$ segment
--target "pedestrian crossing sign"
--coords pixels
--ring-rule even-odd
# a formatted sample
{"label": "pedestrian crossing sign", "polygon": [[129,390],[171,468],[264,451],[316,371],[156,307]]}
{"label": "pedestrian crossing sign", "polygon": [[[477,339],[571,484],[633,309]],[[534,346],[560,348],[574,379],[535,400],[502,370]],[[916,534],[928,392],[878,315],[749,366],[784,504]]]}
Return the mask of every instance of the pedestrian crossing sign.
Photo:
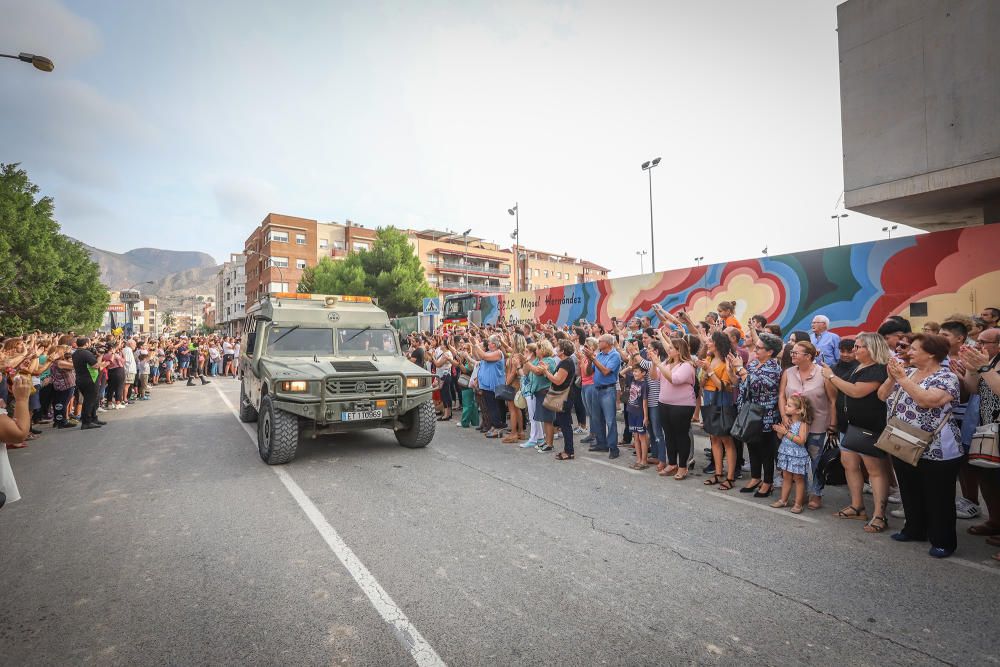
{"label": "pedestrian crossing sign", "polygon": [[422,314],[427,315],[436,315],[440,314],[440,309],[438,299],[433,297],[428,298],[423,298]]}

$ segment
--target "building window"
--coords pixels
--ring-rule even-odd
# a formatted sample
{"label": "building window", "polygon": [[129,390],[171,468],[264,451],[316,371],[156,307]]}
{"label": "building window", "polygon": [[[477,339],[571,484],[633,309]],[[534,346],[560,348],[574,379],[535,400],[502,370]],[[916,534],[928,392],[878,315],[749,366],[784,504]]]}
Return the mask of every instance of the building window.
{"label": "building window", "polygon": [[272,230],[269,234],[269,241],[274,242],[287,243],[289,239],[289,236],[287,232],[277,231]]}
{"label": "building window", "polygon": [[353,251],[358,252],[363,250],[365,251],[369,250],[369,246],[367,243],[355,242],[353,244]]}
{"label": "building window", "polygon": [[296,259],[296,268],[300,270],[306,269],[307,265],[307,264],[305,259]]}
{"label": "building window", "polygon": [[533,270],[534,274],[533,272],[534,277],[539,277],[539,268],[538,270],[537,268]]}
{"label": "building window", "polygon": [[296,234],[296,244],[299,245],[306,245],[306,235],[304,234]]}
{"label": "building window", "polygon": [[543,273],[543,277],[549,277],[549,272],[548,270],[544,270]]}
{"label": "building window", "polygon": [[329,243],[328,239],[324,239],[323,238],[319,239],[319,248],[324,249],[328,247]]}
{"label": "building window", "polygon": [[285,282],[270,282],[269,285],[269,292],[273,293],[282,292],[288,292],[289,283]]}
{"label": "building window", "polygon": [[344,242],[335,240],[333,244],[334,249],[341,250],[345,249],[344,248]]}
{"label": "building window", "polygon": [[428,263],[435,264],[438,262],[438,257],[432,252],[427,254],[427,259]]}
{"label": "building window", "polygon": [[289,266],[289,262],[287,257],[271,256],[270,266],[283,268]]}

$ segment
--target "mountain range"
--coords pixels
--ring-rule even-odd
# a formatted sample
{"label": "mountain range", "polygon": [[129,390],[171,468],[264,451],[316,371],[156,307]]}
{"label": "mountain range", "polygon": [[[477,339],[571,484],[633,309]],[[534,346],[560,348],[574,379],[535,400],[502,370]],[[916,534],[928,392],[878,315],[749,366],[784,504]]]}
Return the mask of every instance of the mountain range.
{"label": "mountain range", "polygon": [[[124,253],[116,253],[83,244],[93,260],[100,266],[102,282],[111,290],[122,290],[135,286],[143,295],[157,295],[159,310],[181,309],[197,295],[214,295],[216,276],[221,267],[210,254],[194,251],[178,251],[150,248],[137,248]],[[152,281],[152,285],[146,283]]]}

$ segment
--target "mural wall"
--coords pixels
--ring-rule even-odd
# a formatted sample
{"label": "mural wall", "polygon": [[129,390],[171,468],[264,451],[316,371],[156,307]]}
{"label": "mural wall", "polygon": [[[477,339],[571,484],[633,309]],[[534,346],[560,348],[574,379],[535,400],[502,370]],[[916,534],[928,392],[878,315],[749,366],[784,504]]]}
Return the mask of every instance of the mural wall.
{"label": "mural wall", "polygon": [[[712,265],[527,292],[518,292],[484,299],[483,322],[495,323],[500,316],[510,321],[529,319],[550,320],[560,325],[582,319],[610,324],[612,315],[620,319],[647,315],[652,317],[652,303],[658,303],[671,312],[687,311],[698,322],[721,300],[734,300],[741,323],[759,312],[788,332],[798,329],[809,331],[813,314],[823,314],[831,318],[831,328],[843,335],[875,330],[888,315],[899,314],[911,320],[915,330],[927,319],[940,321],[953,312],[972,314],[987,306],[1000,307],[1000,225],[991,225]],[[918,314],[926,307],[926,316]]]}

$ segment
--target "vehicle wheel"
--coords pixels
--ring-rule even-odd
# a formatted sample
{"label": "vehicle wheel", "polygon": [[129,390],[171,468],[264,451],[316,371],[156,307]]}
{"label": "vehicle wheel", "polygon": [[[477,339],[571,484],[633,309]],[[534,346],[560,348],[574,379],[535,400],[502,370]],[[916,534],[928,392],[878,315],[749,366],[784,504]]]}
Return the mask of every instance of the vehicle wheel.
{"label": "vehicle wheel", "polygon": [[404,424],[404,428],[394,431],[400,445],[410,448],[421,448],[430,443],[434,436],[436,424],[436,416],[432,402],[427,401],[412,409],[404,415],[400,421]]}
{"label": "vehicle wheel", "polygon": [[258,417],[258,412],[250,403],[245,391],[243,382],[241,381],[240,399],[239,408],[239,418],[241,422],[247,423],[257,421]]}
{"label": "vehicle wheel", "polygon": [[294,459],[298,442],[299,430],[297,416],[274,407],[271,396],[265,395],[261,400],[260,409],[258,417],[258,450],[263,461],[270,465],[284,464]]}

